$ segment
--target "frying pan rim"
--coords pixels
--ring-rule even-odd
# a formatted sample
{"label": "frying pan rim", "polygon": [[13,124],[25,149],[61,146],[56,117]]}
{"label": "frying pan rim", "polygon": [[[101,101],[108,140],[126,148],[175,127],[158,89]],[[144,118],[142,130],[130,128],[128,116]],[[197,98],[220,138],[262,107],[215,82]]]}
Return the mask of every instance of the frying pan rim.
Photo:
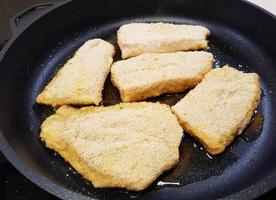
{"label": "frying pan rim", "polygon": [[[86,196],[80,193],[74,192],[69,189],[65,187],[60,186],[56,183],[40,174],[30,167],[28,165],[25,161],[20,158],[8,143],[0,127],[0,150],[9,162],[24,176],[42,189],[48,192],[53,195],[62,199],[66,199],[66,197],[70,197],[70,199],[94,199],[96,198]],[[219,199],[248,199],[248,192],[253,191],[257,188],[261,188],[264,190],[258,190],[252,194],[252,192],[250,198],[255,198],[260,196],[276,188],[276,169],[274,169],[272,173],[268,175],[261,180],[255,184],[251,185],[244,189],[237,192],[224,197]],[[52,12],[59,7],[60,7],[75,0],[65,0],[65,1],[53,3],[53,5],[48,11],[36,18],[30,23],[26,26],[19,30],[13,32],[12,37],[5,45],[0,52],[0,66],[1,68],[1,63],[6,53],[20,35],[27,29],[32,26],[33,23],[44,17],[48,14]],[[257,11],[261,12],[276,20],[276,15],[253,3],[246,0],[235,0],[240,2],[242,7],[244,3],[244,5],[249,5]],[[265,183],[270,183],[264,185]]]}

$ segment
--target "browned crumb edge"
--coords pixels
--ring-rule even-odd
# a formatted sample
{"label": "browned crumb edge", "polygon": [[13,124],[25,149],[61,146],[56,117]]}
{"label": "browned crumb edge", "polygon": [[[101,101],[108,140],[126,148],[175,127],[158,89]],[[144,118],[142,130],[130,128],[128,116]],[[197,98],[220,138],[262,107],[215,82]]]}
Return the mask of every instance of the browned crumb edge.
{"label": "browned crumb edge", "polygon": [[[253,109],[248,111],[245,115],[244,119],[237,127],[235,131],[231,131],[229,136],[226,141],[222,142],[217,141],[210,137],[205,133],[195,127],[194,127],[189,123],[180,118],[178,118],[179,123],[180,123],[184,130],[184,131],[188,133],[203,145],[210,154],[215,155],[222,153],[225,149],[234,139],[237,135],[240,135],[250,122],[251,119],[259,103],[260,99],[261,91],[257,92],[255,98],[256,99],[252,104],[252,108],[255,108]],[[172,113],[176,114],[176,112],[172,109]]]}
{"label": "browned crumb edge", "polygon": [[[71,166],[83,176],[87,180],[92,182],[92,183],[95,188],[105,188],[114,187],[123,188],[131,190],[138,191],[142,190],[149,186],[152,182],[147,183],[147,184],[140,188],[138,187],[127,185],[129,186],[123,185],[121,185],[119,180],[107,175],[105,175],[101,173],[95,168],[90,167],[86,162],[79,157],[77,153],[72,146],[68,144],[61,140],[57,140],[53,143],[45,141],[42,135],[41,140],[46,142],[46,147],[47,147],[54,150],[60,154],[65,160],[65,161],[69,162]],[[62,150],[57,150],[59,149],[56,145],[59,143],[65,145],[64,149]],[[126,181],[121,181],[124,182]]]}
{"label": "browned crumb edge", "polygon": [[[57,137],[53,135],[53,133],[42,131],[40,135],[41,141],[45,142],[45,146],[57,152],[68,162],[86,179],[92,182],[93,186],[96,188],[109,188],[113,187],[124,188],[129,190],[140,191],[146,188],[152,184],[162,173],[170,169],[178,163],[178,159],[174,161],[162,166],[159,170],[156,171],[155,178],[149,181],[145,181],[138,186],[135,182],[131,183],[126,180],[112,177],[112,176],[106,174],[102,174],[98,169],[88,165],[84,160],[79,157],[77,153],[71,145],[62,139]],[[96,111],[96,107],[84,107],[79,110],[92,110]],[[122,106],[127,107],[131,107],[133,104],[126,103]],[[115,109],[120,109],[120,104],[117,105],[113,107],[117,108]],[[98,110],[105,110],[107,107],[102,107]],[[66,109],[66,106],[60,109]],[[138,104],[143,107],[143,102],[142,105]],[[169,107],[166,104],[165,107]],[[62,110],[58,112],[63,112]],[[62,113],[65,114],[67,113]]]}

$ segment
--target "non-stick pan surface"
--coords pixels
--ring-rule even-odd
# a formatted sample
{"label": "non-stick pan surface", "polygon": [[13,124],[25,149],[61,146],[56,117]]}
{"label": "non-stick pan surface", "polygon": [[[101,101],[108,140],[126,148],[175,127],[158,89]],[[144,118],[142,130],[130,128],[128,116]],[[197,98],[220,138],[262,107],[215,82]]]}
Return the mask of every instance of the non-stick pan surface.
{"label": "non-stick pan surface", "polygon": [[[276,158],[275,154],[276,134],[275,114],[276,102],[276,18],[269,14],[243,1],[213,0],[206,1],[194,0],[151,0],[113,1],[101,0],[93,1],[70,1],[53,9],[25,29],[14,33],[14,37],[6,46],[1,54],[0,69],[0,148],[9,161],[22,173],[38,185],[56,196],[66,199],[82,199],[90,197],[104,199],[148,198],[156,199],[190,199],[239,198],[244,199],[256,197],[276,186]],[[149,188],[141,192],[133,192],[120,189],[96,189],[76,172],[58,155],[45,147],[39,138],[40,124],[48,116],[53,113],[53,109],[35,103],[35,98],[63,63],[72,56],[74,52],[82,43],[91,38],[103,38],[116,45],[116,31],[120,25],[131,22],[166,22],[205,25],[212,31],[208,50],[215,55],[215,68],[227,64],[246,72],[256,72],[261,76],[262,98],[259,106],[251,123],[241,136],[237,138],[223,154],[211,158],[194,139],[186,135],[183,140],[180,147],[180,160],[176,168],[164,174]],[[115,104],[120,102],[118,91],[113,87],[108,78],[105,85],[103,99],[103,106]],[[174,95],[165,95],[149,100],[174,105],[186,92]],[[120,53],[117,48],[116,60],[120,58]]]}

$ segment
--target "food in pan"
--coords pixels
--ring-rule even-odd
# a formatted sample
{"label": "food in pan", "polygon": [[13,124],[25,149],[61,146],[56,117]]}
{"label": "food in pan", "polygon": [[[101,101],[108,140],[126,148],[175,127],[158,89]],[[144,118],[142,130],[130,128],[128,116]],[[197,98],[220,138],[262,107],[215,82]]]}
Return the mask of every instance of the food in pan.
{"label": "food in pan", "polygon": [[158,96],[164,93],[173,93],[180,92],[193,87],[201,81],[206,73],[212,69],[213,59],[213,54],[202,51],[197,51],[193,52],[183,52],[152,54],[148,53],[135,57],[113,63],[111,70],[111,78],[114,86],[118,88],[123,102],[137,101],[152,97]]}
{"label": "food in pan", "polygon": [[[254,73],[244,73],[228,66],[222,68],[212,69],[213,61],[213,54],[203,51],[187,51],[206,48],[208,43],[207,36],[211,33],[207,28],[200,26],[165,24],[167,23],[134,23],[121,26],[117,33],[119,46],[122,52],[122,58],[127,59],[118,61],[112,64],[115,51],[112,45],[102,39],[95,39],[87,41],[62,68],[37,98],[37,102],[54,106],[60,106],[54,115],[50,116],[42,123],[40,137],[47,147],[56,151],[81,174],[97,188],[114,187],[137,191],[143,190],[153,183],[162,173],[172,168],[177,164],[179,157],[179,147],[183,134],[183,129],[201,142],[208,152],[214,155],[222,153],[237,135],[241,134],[250,121],[259,102],[261,94],[259,76]],[[110,70],[112,84],[118,88],[122,101],[127,102],[138,101],[168,93],[175,93],[194,88],[172,108],[164,104],[144,102],[137,103],[121,103],[113,106],[103,107],[94,106],[78,108],[71,107],[69,104],[77,105],[98,104],[102,101],[102,92],[105,80]]]}
{"label": "food in pan", "polygon": [[47,118],[42,124],[40,138],[45,142],[46,146],[56,151],[76,169],[82,175],[93,183],[94,187],[119,187],[137,191],[145,189],[163,172],[170,169],[178,162],[179,156],[179,147],[183,133],[176,117],[172,114],[169,106],[163,104],[142,102],[140,103],[123,103],[108,107],[84,107],[79,109],[68,106],[62,106],[57,110],[55,114]]}
{"label": "food in pan", "polygon": [[36,100],[38,103],[51,105],[54,106],[69,104],[85,105],[89,104],[93,104],[98,105],[102,100],[102,92],[104,85],[105,80],[110,70],[111,65],[113,61],[113,56],[115,52],[113,45],[103,40],[99,39],[94,39],[88,41],[82,46],[78,49],[74,56],[64,64],[64,66],[60,69],[56,75],[45,88],[38,96]]}
{"label": "food in pan", "polygon": [[178,118],[178,119],[184,130],[199,140],[206,148],[209,153],[214,154],[218,154],[224,151],[226,146],[230,144],[234,138],[236,136],[242,133],[242,132],[248,124],[259,102],[261,93],[260,87],[259,76],[255,73],[244,73],[228,66],[224,66],[223,68],[213,69],[204,77],[203,81],[192,90],[172,108],[172,110]]}
{"label": "food in pan", "polygon": [[186,25],[180,25],[165,23],[133,23],[129,24],[126,24],[120,27],[117,33],[117,40],[122,53],[122,58],[124,59],[130,57],[139,55],[145,53],[159,53],[180,51],[193,50],[203,49],[207,47],[208,43],[206,39],[210,32],[208,29],[202,26]]}

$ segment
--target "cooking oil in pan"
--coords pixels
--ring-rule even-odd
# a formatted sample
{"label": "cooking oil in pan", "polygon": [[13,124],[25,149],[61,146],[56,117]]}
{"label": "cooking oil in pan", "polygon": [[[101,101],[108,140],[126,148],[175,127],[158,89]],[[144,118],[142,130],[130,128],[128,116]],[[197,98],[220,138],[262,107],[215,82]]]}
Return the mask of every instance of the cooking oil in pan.
{"label": "cooking oil in pan", "polygon": [[248,126],[241,135],[240,138],[242,138],[243,141],[248,142],[255,140],[262,132],[262,129],[264,121],[264,117],[261,111],[260,110],[256,110],[253,117],[252,117],[251,121]]}

